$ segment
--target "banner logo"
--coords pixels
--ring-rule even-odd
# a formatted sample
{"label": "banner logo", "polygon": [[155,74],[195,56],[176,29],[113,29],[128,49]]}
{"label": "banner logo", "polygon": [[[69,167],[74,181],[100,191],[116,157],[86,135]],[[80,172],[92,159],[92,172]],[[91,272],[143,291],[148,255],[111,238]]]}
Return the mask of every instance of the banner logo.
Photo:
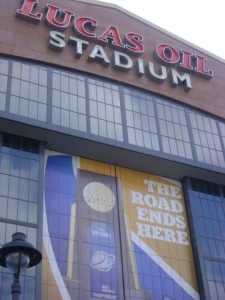
{"label": "banner logo", "polygon": [[94,210],[100,212],[110,212],[113,208],[115,204],[115,198],[113,192],[105,185],[101,183],[97,182],[92,182],[88,184],[84,188],[83,192],[83,196],[85,200],[86,203]]}

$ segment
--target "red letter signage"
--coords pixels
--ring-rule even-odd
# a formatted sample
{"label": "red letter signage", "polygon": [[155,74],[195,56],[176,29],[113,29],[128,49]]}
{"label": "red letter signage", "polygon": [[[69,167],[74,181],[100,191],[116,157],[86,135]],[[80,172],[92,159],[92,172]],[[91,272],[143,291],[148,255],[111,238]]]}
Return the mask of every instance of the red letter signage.
{"label": "red letter signage", "polygon": [[102,35],[97,37],[98,40],[104,44],[108,43],[107,42],[112,44],[113,45],[117,48],[123,48],[125,47],[121,40],[117,27],[113,26],[109,26],[106,30]]}
{"label": "red letter signage", "polygon": [[91,40],[96,38],[96,34],[91,33],[85,29],[85,27],[89,27],[92,30],[96,28],[98,24],[99,23],[95,20],[87,17],[80,17],[76,19],[73,25],[73,28],[78,35],[87,39]]}
{"label": "red letter signage", "polygon": [[[88,57],[88,61],[102,62],[106,67],[111,63],[107,55],[113,52],[113,68],[123,71],[128,71],[132,68],[136,67],[137,76],[141,77],[147,73],[149,78],[158,82],[163,82],[166,78],[170,79],[171,86],[182,85],[187,90],[192,89],[190,73],[209,79],[213,77],[213,71],[206,68],[206,57],[191,52],[190,47],[186,50],[178,48],[178,50],[172,46],[166,43],[159,43],[154,50],[154,57],[161,66],[155,65],[150,61],[146,64],[147,55],[140,56],[145,50],[143,35],[130,31],[125,31],[121,37],[118,27],[111,25],[99,28],[99,21],[87,16],[77,16],[75,19],[75,13],[48,3],[45,6],[45,24],[54,29],[49,36],[49,47],[55,51],[62,51],[65,47],[67,43],[74,45],[74,53],[76,58],[80,58],[84,51],[88,47],[93,49]],[[21,8],[17,10],[17,17],[23,18],[34,23],[38,23],[42,20],[43,14],[39,12],[34,12],[39,0],[22,0],[23,4]],[[184,74],[179,74],[174,68],[187,72]],[[114,51],[107,49],[105,53],[104,46],[110,46]],[[74,36],[68,36],[71,29],[74,31]],[[68,33],[65,35],[59,32],[67,29]]]}
{"label": "red letter signage", "polygon": [[180,52],[182,55],[182,59],[179,66],[182,69],[184,69],[188,71],[188,70],[191,71],[193,70],[192,61],[192,59],[193,53],[185,50],[180,50]]}
{"label": "red letter signage", "polygon": [[126,48],[134,54],[136,53],[139,54],[144,52],[144,47],[142,43],[143,43],[143,36],[140,35],[135,33],[127,33],[126,35],[127,43]]}
{"label": "red letter signage", "polygon": [[75,14],[72,12],[65,10],[62,11],[63,17],[63,21],[61,22],[57,21],[56,18],[61,12],[61,9],[55,6],[48,4],[46,4],[47,9],[46,20],[45,20],[47,25],[52,28],[55,29],[57,29],[61,31],[66,30],[70,24],[70,22],[72,18]]}
{"label": "red letter signage", "polygon": [[32,13],[32,10],[37,6],[38,2],[38,0],[24,0],[22,8],[17,10],[17,17],[20,17],[27,20],[35,23],[39,23],[42,18],[42,14],[40,13]]}
{"label": "red letter signage", "polygon": [[210,79],[213,77],[213,71],[209,69],[207,72],[205,68],[206,59],[207,61],[206,57],[201,56],[199,55],[195,55],[196,59],[196,67],[194,68],[194,72],[200,76]]}
{"label": "red letter signage", "polygon": [[159,62],[164,64],[165,65],[174,65],[179,61],[180,57],[180,56],[177,50],[171,46],[166,44],[158,44],[156,48],[155,54],[156,56],[156,60],[157,58]]}

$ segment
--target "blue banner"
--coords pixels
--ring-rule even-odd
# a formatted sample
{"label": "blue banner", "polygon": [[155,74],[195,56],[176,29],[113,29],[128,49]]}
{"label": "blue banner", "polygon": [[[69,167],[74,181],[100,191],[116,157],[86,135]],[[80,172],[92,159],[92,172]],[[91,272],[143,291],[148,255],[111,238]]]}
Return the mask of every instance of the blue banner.
{"label": "blue banner", "polygon": [[89,258],[90,264],[89,268],[90,277],[91,295],[93,298],[106,299],[113,299],[111,300],[119,299],[118,297],[119,293],[118,286],[116,249],[113,229],[107,225],[103,223],[98,222],[92,224],[89,228],[88,232],[89,244]]}

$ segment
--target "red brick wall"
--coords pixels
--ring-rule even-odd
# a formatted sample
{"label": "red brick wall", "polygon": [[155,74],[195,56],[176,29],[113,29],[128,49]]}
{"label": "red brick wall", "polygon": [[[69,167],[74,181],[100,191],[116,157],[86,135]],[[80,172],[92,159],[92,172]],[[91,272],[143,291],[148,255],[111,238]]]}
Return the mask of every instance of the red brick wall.
{"label": "red brick wall", "polygon": [[[38,25],[16,17],[16,10],[21,7],[21,0],[10,1],[8,0],[1,0],[0,5],[0,53],[34,60],[62,66],[87,72],[125,83],[164,95],[199,108],[215,115],[225,118],[225,63],[222,59],[220,60],[204,51],[193,47],[187,43],[152,26],[148,23],[115,8],[82,2],[77,1],[45,0],[40,0],[35,11],[43,13],[43,17],[41,21]],[[72,45],[67,44],[62,52],[56,52],[48,48],[49,33],[52,29],[49,28],[44,24],[45,14],[44,10],[46,2],[68,10],[75,12],[75,18],[81,16],[87,16],[99,21],[98,27],[94,30],[97,35],[101,35],[110,24],[118,27],[121,37],[124,38],[127,32],[134,32],[144,36],[145,52],[140,56],[144,61],[145,66],[149,61],[154,62],[155,70],[159,67],[153,56],[156,45],[160,43],[166,43],[172,46],[177,50],[182,49],[188,50],[194,53],[207,57],[207,63],[206,68],[214,70],[214,76],[210,80],[191,74],[192,89],[187,93],[181,85],[172,88],[167,78],[164,83],[158,83],[151,80],[146,73],[141,77],[137,77],[135,66],[126,73],[113,69],[112,64],[107,67],[96,61],[90,62],[87,60],[95,44],[91,42],[80,58],[75,58]],[[70,36],[75,36],[71,25],[64,33],[67,41]],[[111,62],[113,50],[107,45],[104,49]],[[137,56],[130,56],[135,63]],[[181,74],[185,72],[177,70]]]}

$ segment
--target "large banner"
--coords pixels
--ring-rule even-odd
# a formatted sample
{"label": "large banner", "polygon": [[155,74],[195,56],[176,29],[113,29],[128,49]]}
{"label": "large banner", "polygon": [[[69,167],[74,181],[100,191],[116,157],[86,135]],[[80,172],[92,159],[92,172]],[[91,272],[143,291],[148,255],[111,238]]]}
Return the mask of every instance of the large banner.
{"label": "large banner", "polygon": [[42,300],[59,299],[75,299],[152,300],[195,300],[199,299],[196,276],[181,184],[176,181],[144,173],[80,158],[48,151],[46,153],[43,228],[43,254]]}
{"label": "large banner", "polygon": [[180,182],[144,173],[134,171],[122,168],[117,168],[117,175],[120,180],[120,186],[121,194],[124,210],[124,215],[127,237],[127,251],[130,255],[130,259],[132,266],[132,272],[135,284],[135,288],[150,291],[153,299],[157,300],[162,299],[166,300],[199,299],[199,295],[197,291],[197,283],[194,264],[191,244],[188,227],[182,188]]}

